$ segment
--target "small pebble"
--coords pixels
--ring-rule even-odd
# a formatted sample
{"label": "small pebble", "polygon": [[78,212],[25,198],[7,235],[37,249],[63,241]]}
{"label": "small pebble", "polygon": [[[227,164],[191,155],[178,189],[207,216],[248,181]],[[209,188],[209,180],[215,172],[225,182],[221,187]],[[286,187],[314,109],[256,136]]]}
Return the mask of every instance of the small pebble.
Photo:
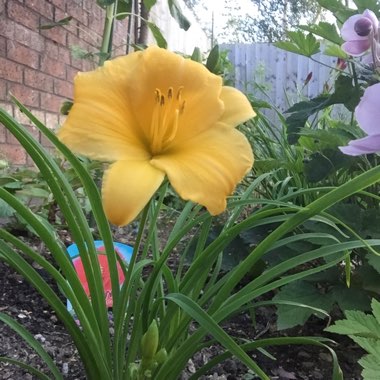
{"label": "small pebble", "polygon": [[62,372],[65,376],[66,375],[69,373],[69,366],[67,362],[64,362],[62,365]]}
{"label": "small pebble", "polygon": [[38,334],[34,335],[34,338],[42,343],[43,343],[47,340],[46,339],[42,334]]}

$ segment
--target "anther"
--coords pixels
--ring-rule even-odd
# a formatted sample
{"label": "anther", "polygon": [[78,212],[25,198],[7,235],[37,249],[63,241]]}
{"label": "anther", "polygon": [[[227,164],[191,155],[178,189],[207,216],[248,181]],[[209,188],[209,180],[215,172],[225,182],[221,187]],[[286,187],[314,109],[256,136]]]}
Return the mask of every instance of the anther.
{"label": "anther", "polygon": [[177,101],[180,101],[182,93],[183,87],[181,87],[178,89],[177,96]]}
{"label": "anther", "polygon": [[159,104],[160,100],[161,95],[160,90],[156,89],[155,92],[155,98],[157,104],[158,102]]}
{"label": "anther", "polygon": [[168,98],[169,100],[172,99],[173,93],[173,89],[171,86],[168,91]]}
{"label": "anther", "polygon": [[187,102],[183,101],[179,110],[179,113],[182,114],[183,113],[185,108],[185,103]]}
{"label": "anther", "polygon": [[165,102],[165,98],[162,94],[160,100],[160,105],[163,106],[164,106]]}

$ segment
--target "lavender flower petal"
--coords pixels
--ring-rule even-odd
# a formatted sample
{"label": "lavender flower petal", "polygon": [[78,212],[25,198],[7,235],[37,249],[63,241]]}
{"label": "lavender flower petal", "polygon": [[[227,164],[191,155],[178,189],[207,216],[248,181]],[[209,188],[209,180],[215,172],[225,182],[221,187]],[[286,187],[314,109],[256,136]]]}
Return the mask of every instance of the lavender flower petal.
{"label": "lavender flower petal", "polygon": [[358,105],[355,110],[355,116],[360,128],[364,130],[368,135],[380,135],[380,82],[367,88],[364,93]]}
{"label": "lavender flower petal", "polygon": [[345,154],[355,156],[373,153],[380,152],[380,134],[375,135],[371,135],[360,139],[350,141],[348,146],[340,147],[338,148]]}

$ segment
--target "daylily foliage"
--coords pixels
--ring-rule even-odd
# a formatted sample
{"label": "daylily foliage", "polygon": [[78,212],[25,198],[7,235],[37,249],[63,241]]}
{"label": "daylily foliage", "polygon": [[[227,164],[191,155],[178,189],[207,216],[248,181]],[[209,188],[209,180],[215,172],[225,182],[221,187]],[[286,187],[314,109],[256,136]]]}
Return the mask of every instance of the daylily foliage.
{"label": "daylily foliage", "polygon": [[104,207],[109,220],[116,225],[126,225],[135,218],[167,177],[173,187],[183,199],[191,200],[205,206],[212,215],[224,212],[226,205],[226,197],[233,192],[237,184],[252,167],[253,156],[249,141],[234,127],[256,115],[247,99],[239,90],[222,85],[222,78],[209,72],[202,64],[184,58],[172,52],[152,46],[141,52],[137,52],[106,62],[104,66],[92,72],[78,74],[75,80],[74,104],[66,121],[59,132],[59,138],[75,152],[93,159],[111,162],[103,178],[102,194]]}

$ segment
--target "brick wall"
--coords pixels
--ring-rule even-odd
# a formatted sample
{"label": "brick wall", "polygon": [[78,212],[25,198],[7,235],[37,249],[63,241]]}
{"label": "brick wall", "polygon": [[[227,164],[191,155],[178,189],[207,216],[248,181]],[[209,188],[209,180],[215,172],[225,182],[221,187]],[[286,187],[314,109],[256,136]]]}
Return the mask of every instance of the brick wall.
{"label": "brick wall", "polygon": [[[104,20],[104,10],[96,5],[96,0],[0,0],[0,106],[4,108],[21,123],[25,124],[42,143],[49,148],[49,144],[9,100],[10,92],[24,103],[42,121],[50,128],[55,129],[63,120],[63,116],[59,115],[59,111],[62,101],[73,96],[73,78],[78,71],[87,71],[96,67],[96,60],[77,59],[72,56],[70,47],[78,46],[90,52],[97,52],[100,46]],[[15,165],[27,165],[31,163],[25,152],[11,134],[0,124],[0,159],[5,159]],[[125,42],[127,34],[127,20],[116,23],[114,33],[114,56],[125,53]],[[37,28],[69,16],[73,16],[71,22],[67,25],[45,30]]]}

